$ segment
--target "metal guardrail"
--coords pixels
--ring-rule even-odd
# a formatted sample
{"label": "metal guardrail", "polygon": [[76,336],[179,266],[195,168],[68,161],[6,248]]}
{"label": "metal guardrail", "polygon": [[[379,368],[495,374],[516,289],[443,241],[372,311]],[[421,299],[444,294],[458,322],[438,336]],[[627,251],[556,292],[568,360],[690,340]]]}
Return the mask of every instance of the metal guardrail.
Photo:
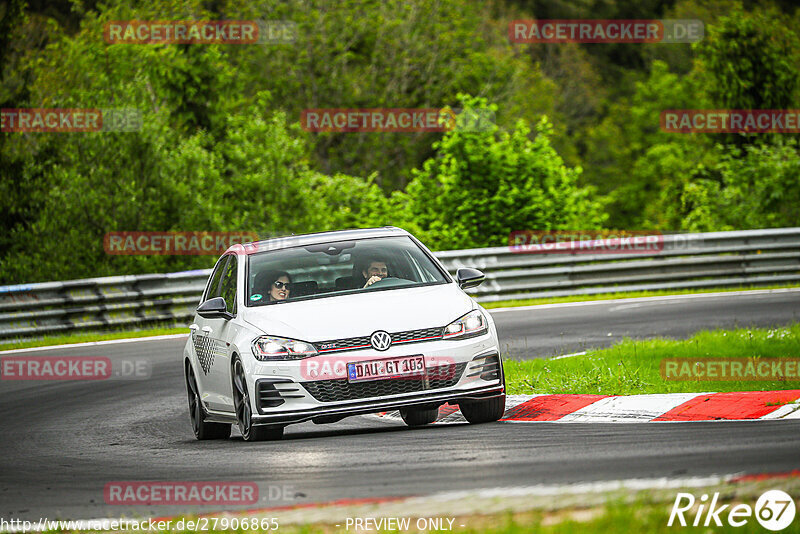
{"label": "metal guardrail", "polygon": [[[462,267],[473,267],[485,271],[487,281],[470,292],[480,302],[530,298],[596,294],[608,292],[779,284],[800,282],[800,227],[711,233],[663,235],[659,250],[629,253],[609,253],[604,244],[575,247],[581,252],[533,254],[502,247],[438,252],[437,256],[451,273]],[[123,276],[9,286],[0,286],[0,338],[26,338],[62,332],[137,327],[150,323],[187,322],[192,318],[211,269],[173,273]]]}

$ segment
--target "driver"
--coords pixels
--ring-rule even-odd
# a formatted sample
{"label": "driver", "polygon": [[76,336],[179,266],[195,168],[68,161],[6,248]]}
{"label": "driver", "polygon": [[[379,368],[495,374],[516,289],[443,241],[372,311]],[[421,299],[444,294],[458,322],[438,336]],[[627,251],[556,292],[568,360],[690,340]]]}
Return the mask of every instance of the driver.
{"label": "driver", "polygon": [[368,287],[376,282],[380,281],[388,276],[388,268],[386,262],[380,259],[373,258],[370,261],[362,271],[362,275],[366,281],[364,288]]}

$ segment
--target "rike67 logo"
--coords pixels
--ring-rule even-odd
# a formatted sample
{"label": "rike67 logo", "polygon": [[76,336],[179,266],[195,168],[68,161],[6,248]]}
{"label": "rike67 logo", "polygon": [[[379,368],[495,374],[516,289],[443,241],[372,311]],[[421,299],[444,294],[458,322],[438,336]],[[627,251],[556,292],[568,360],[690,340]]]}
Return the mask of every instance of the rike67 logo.
{"label": "rike67 logo", "polygon": [[678,493],[671,512],[667,525],[671,527],[676,523],[682,526],[688,526],[691,520],[691,526],[718,526],[722,527],[724,522],[733,527],[740,527],[745,525],[754,517],[763,528],[773,531],[781,531],[787,527],[793,522],[796,512],[796,506],[794,500],[786,492],[779,490],[769,490],[762,494],[757,500],[754,508],[745,503],[718,505],[719,493],[715,492],[709,503],[709,495],[702,494],[699,500],[689,493]]}

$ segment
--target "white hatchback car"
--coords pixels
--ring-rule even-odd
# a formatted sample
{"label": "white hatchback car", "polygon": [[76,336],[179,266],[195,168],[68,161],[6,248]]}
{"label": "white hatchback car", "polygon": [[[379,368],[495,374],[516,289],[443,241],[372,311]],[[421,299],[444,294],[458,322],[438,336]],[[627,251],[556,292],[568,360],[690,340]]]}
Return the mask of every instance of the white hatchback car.
{"label": "white hatchback car", "polygon": [[485,276],[475,269],[459,268],[455,281],[428,249],[403,229],[389,227],[294,236],[230,247],[215,265],[200,302],[184,352],[185,374],[191,422],[197,439],[229,438],[232,424],[236,424],[245,440],[280,439],[286,424],[303,422],[330,423],[354,415],[398,410],[410,427],[434,422],[443,403],[457,404],[465,418],[473,424],[501,419],[505,405],[505,384],[496,330],[491,316],[462,290],[480,284]]}

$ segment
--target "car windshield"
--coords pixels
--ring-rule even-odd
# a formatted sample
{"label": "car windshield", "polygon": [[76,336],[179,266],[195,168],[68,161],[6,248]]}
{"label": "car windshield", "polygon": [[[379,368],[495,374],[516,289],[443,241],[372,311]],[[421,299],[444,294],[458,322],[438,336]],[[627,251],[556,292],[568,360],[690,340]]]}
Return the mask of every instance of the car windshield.
{"label": "car windshield", "polygon": [[249,261],[246,302],[248,306],[257,306],[347,294],[443,283],[448,281],[445,275],[419,246],[409,236],[400,236],[331,242],[315,244],[253,254],[248,257]]}

